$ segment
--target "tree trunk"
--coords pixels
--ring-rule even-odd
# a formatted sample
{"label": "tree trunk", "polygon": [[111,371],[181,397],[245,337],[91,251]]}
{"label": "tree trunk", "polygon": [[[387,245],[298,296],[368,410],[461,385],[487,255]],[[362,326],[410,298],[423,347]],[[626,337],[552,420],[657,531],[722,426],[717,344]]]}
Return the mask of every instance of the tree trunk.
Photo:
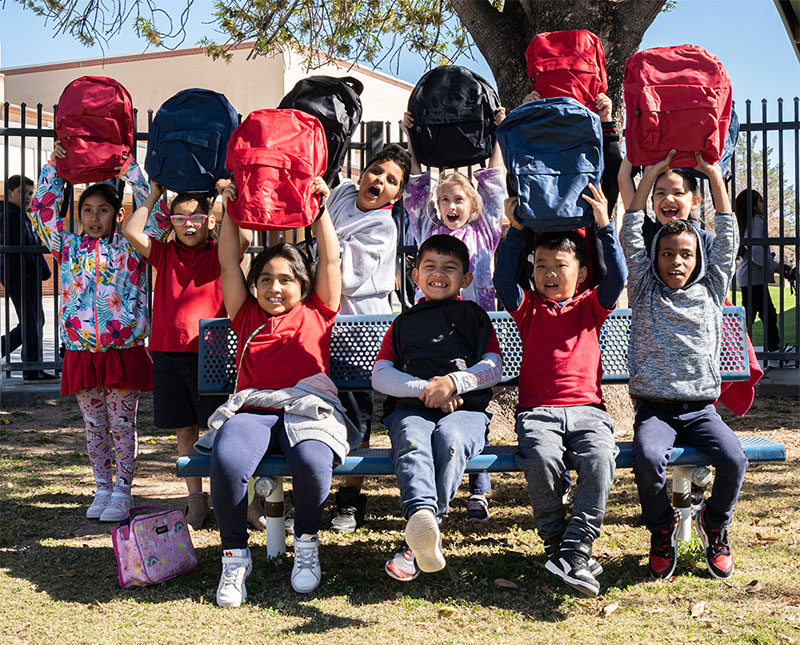
{"label": "tree trunk", "polygon": [[621,123],[623,112],[624,61],[638,50],[644,33],[664,6],[666,0],[506,0],[500,12],[487,0],[447,0],[470,33],[493,73],[503,104],[510,109],[520,104],[522,99],[530,90],[524,53],[532,38],[539,33],[558,30],[587,29],[600,37],[605,51],[609,87],[608,95],[613,101],[615,119]]}

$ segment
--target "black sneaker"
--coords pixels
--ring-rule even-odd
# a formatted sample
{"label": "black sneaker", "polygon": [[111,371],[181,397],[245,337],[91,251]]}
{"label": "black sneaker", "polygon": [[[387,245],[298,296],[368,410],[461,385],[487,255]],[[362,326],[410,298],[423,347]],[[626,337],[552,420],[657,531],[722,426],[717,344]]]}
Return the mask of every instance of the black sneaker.
{"label": "black sneaker", "polygon": [[575,543],[580,550],[573,548],[563,548],[555,555],[548,560],[545,566],[547,570],[555,575],[575,590],[588,597],[596,597],[601,587],[589,569],[588,562],[589,556],[585,553],[586,545]]}
{"label": "black sneaker", "polygon": [[331,517],[330,529],[338,532],[352,532],[364,524],[366,505],[366,495],[360,492],[354,487],[342,487],[335,493],[336,504],[333,510]]}
{"label": "black sneaker", "polygon": [[481,494],[473,494],[468,497],[466,517],[465,522],[482,523],[487,522],[489,519],[488,502],[485,496]]}
{"label": "black sneaker", "polygon": [[23,373],[23,384],[40,384],[60,382],[60,377],[54,374],[52,374],[39,370],[37,371],[28,371]]}
{"label": "black sneaker", "polygon": [[[551,541],[545,541],[543,545],[545,554],[548,559],[554,556],[560,549],[561,538]],[[592,575],[596,578],[600,576],[603,572],[603,567],[597,560],[592,557],[588,557],[588,568]]]}
{"label": "black sneaker", "polygon": [[704,547],[705,559],[708,570],[715,578],[722,579],[729,578],[734,572],[734,562],[728,540],[727,528],[709,529],[705,519],[705,505],[695,517],[695,528],[701,539]]}
{"label": "black sneaker", "polygon": [[677,536],[679,528],[679,521],[680,515],[678,509],[674,509],[672,525],[667,530],[651,532],[651,544],[649,558],[649,569],[652,579],[668,579],[673,575],[677,562]]}

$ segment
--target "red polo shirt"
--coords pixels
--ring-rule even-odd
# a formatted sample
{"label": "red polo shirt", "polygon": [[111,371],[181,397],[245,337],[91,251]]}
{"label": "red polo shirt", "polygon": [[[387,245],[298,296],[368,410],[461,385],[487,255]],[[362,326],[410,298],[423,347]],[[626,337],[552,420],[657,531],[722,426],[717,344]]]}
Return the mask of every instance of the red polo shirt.
{"label": "red polo shirt", "polygon": [[568,406],[602,403],[601,381],[602,373],[599,340],[600,328],[610,312],[599,304],[595,288],[578,295],[569,301],[559,304],[531,290],[525,290],[520,308],[510,313],[517,325],[522,343],[522,358],[519,377],[519,407]]}
{"label": "red polo shirt", "polygon": [[[310,296],[299,303],[287,313],[279,316],[272,316],[260,308],[255,298],[249,295],[230,324],[238,335],[237,359],[238,373],[237,391],[249,388],[266,389],[280,389],[293,386],[302,379],[321,372],[329,373],[331,330],[338,312],[330,309],[312,292]],[[248,343],[246,353],[242,356],[243,348],[250,335],[262,325],[264,325]]]}
{"label": "red polo shirt", "polygon": [[165,242],[152,239],[150,255],[146,261],[158,271],[153,294],[152,329],[148,348],[152,351],[198,352],[199,320],[203,318],[225,317],[220,281],[221,271],[218,256],[217,244],[212,240],[197,248],[189,248],[177,241]]}

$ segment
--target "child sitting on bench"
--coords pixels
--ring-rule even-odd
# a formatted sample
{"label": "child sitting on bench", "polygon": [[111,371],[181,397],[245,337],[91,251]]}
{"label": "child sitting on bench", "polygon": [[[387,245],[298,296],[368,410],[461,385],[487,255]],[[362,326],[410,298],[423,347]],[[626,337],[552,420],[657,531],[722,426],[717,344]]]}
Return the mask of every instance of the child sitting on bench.
{"label": "child sitting on bench", "polygon": [[384,420],[392,444],[391,457],[400,491],[403,514],[407,521],[405,532],[406,545],[386,563],[385,570],[393,579],[410,582],[422,572],[436,572],[446,567],[441,547],[440,523],[457,491],[469,459],[481,453],[485,445],[489,419],[486,409],[492,395],[492,388],[502,377],[502,362],[498,340],[487,313],[476,302],[459,300],[460,290],[469,286],[472,280],[469,251],[463,242],[450,235],[433,235],[420,245],[412,277],[426,298],[396,318],[385,336],[375,362],[372,379],[373,388],[389,396],[386,409],[391,411]]}

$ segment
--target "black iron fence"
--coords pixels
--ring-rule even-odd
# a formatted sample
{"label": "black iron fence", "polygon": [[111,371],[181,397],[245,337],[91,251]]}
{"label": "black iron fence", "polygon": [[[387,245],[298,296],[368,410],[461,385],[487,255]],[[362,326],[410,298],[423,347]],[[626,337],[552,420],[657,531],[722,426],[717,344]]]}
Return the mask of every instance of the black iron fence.
{"label": "black iron fence", "polygon": [[[782,99],[777,102],[777,119],[768,120],[768,103],[762,102],[761,121],[751,121],[751,102],[747,100],[745,115],[741,122],[739,144],[732,167],[731,193],[734,198],[744,188],[759,190],[764,198],[765,235],[749,235],[755,214],[752,208],[747,213],[748,228],[743,234],[744,259],[751,260],[760,251],[768,257],[774,248],[778,267],[772,291],[778,286],[776,326],[761,323],[761,335],[755,336],[759,359],[797,363],[800,359],[800,324],[800,294],[790,287],[788,267],[795,267],[800,253],[798,230],[800,171],[800,100],[794,98],[791,119],[785,120]],[[58,322],[59,277],[57,263],[43,247],[9,238],[9,210],[5,207],[2,211],[0,251],[5,260],[0,278],[4,288],[0,318],[0,334],[4,337],[0,359],[1,372],[60,369]],[[8,178],[18,173],[35,181],[53,148],[54,136],[52,113],[45,113],[41,105],[30,111],[24,104],[18,107],[4,103],[0,131],[3,164],[4,204],[9,204]],[[389,142],[405,143],[398,123],[387,122],[364,122],[352,143],[343,166],[345,176],[359,175],[369,157]],[[735,304],[743,304],[750,312],[761,307],[766,313],[770,289],[748,289],[744,301],[735,281],[731,295]],[[302,230],[283,233],[258,233],[250,252],[255,253],[278,241],[298,242],[303,236]],[[135,155],[143,154],[153,114],[149,109],[144,128],[141,115],[135,111]],[[402,273],[407,273],[408,264],[401,259],[414,250],[405,244],[405,226],[402,205],[398,204],[395,209]],[[43,283],[44,272],[39,261],[29,272],[13,270],[26,258],[43,256],[53,276]],[[70,188],[66,197],[65,227],[71,231],[77,230],[73,194],[75,189]],[[29,320],[42,301],[47,305],[48,328],[41,332]],[[39,343],[35,357],[26,352],[32,332],[48,341]],[[410,299],[408,280],[401,279],[398,296],[403,307]],[[19,230],[23,230],[25,213],[19,212]],[[18,354],[14,351],[19,343],[22,349]]]}

